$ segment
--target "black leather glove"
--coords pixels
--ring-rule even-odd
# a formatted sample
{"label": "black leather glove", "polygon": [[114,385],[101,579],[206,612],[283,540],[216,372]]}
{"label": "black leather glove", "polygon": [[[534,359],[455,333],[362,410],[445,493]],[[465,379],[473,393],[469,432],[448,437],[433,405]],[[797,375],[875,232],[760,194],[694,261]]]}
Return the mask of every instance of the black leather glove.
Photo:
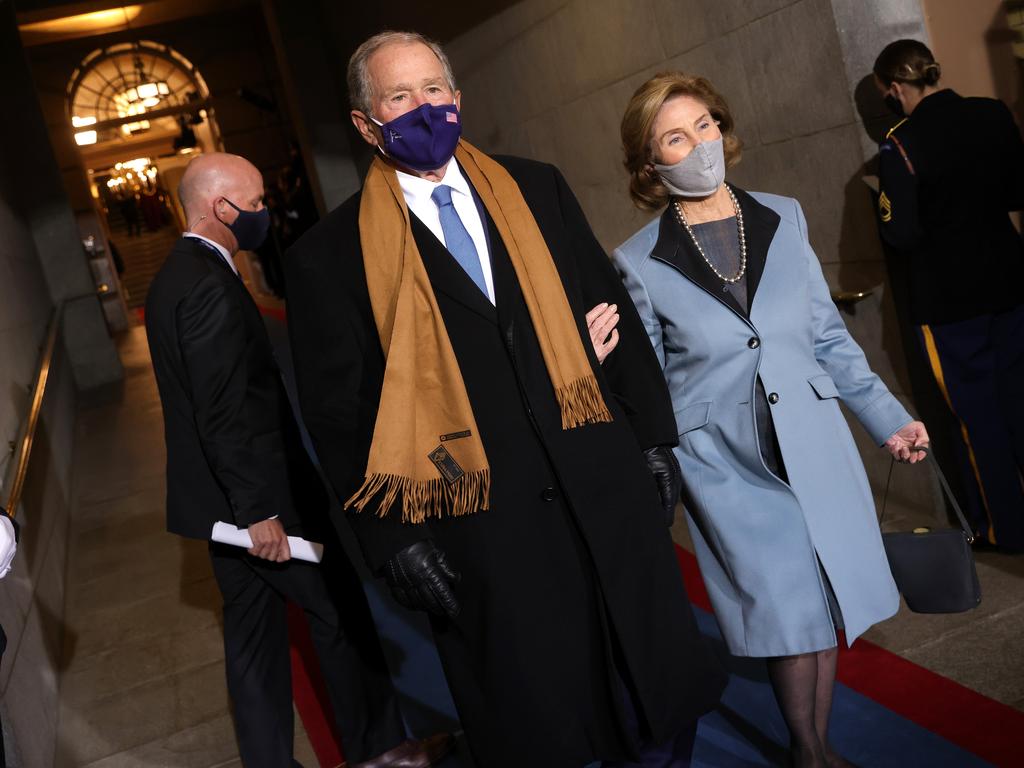
{"label": "black leather glove", "polygon": [[674,521],[675,506],[680,497],[682,486],[682,475],[680,467],[672,449],[666,446],[657,446],[644,450],[644,454],[657,485],[661,499],[666,525],[670,527]]}
{"label": "black leather glove", "polygon": [[407,608],[414,610],[422,610],[439,615],[454,618],[460,613],[460,607],[451,586],[460,580],[461,576],[451,568],[443,551],[436,549],[431,541],[425,539],[404,549],[388,560],[384,567],[384,576],[397,602]]}

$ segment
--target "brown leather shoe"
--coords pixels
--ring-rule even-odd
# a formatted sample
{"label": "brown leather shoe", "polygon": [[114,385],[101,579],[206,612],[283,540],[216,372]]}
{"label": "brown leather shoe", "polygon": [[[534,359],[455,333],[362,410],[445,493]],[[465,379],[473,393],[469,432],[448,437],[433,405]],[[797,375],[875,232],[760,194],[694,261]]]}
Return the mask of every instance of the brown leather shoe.
{"label": "brown leather shoe", "polygon": [[421,740],[408,740],[396,747],[367,761],[359,763],[349,763],[347,768],[431,768],[451,751],[455,743],[454,737],[449,733],[438,733]]}

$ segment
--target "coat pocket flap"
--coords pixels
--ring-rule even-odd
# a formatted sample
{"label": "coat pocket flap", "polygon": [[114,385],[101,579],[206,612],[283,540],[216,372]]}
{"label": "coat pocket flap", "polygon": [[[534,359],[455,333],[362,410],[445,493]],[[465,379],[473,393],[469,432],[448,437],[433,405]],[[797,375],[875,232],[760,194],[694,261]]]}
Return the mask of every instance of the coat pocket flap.
{"label": "coat pocket flap", "polygon": [[680,409],[675,412],[675,417],[677,424],[678,434],[682,434],[705,426],[709,420],[711,401],[691,404]]}
{"label": "coat pocket flap", "polygon": [[827,374],[819,374],[808,379],[808,382],[816,393],[819,399],[839,398],[839,394],[835,384],[831,377]]}

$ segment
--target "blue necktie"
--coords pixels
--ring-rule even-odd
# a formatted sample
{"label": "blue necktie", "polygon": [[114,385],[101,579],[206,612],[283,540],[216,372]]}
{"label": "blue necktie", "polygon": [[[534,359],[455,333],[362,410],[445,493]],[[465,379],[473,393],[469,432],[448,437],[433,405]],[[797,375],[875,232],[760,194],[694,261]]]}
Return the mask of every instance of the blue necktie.
{"label": "blue necktie", "polygon": [[431,198],[439,208],[439,217],[447,248],[455,259],[483,293],[488,295],[481,263],[476,247],[453,205],[450,186],[441,184],[433,191]]}

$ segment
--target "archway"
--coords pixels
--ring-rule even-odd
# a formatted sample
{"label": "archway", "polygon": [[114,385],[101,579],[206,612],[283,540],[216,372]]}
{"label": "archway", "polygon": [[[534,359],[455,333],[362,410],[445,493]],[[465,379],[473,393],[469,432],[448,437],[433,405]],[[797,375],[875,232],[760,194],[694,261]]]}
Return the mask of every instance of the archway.
{"label": "archway", "polygon": [[68,79],[66,90],[66,112],[87,173],[96,210],[107,244],[97,244],[91,261],[98,283],[116,288],[129,308],[142,306],[150,282],[186,222],[173,192],[192,154],[221,149],[221,139],[209,101],[210,92],[200,72],[185,56],[167,45],[147,40],[117,43],[93,51],[84,57]]}

